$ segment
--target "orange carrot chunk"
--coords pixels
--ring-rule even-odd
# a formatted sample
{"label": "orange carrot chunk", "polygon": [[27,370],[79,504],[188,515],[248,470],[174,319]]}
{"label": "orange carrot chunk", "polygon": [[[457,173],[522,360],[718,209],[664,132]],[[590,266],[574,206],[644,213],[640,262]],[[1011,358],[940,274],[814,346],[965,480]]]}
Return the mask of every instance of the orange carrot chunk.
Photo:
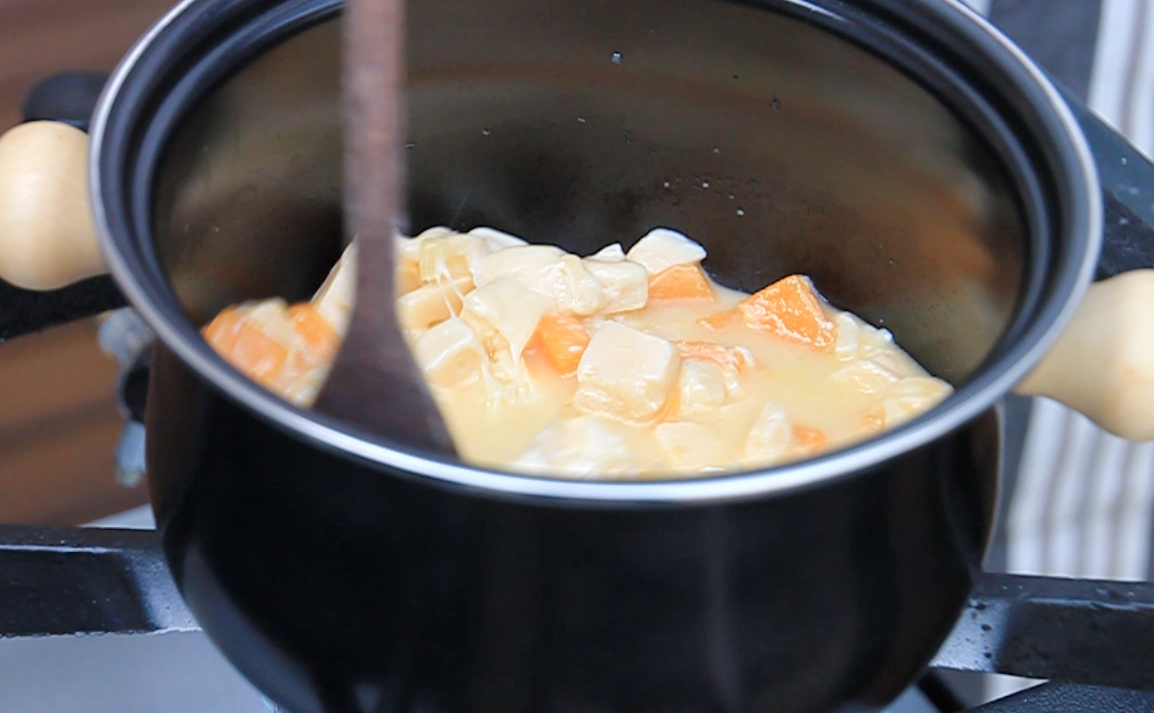
{"label": "orange carrot chunk", "polygon": [[332,325],[312,303],[304,302],[290,306],[285,312],[295,335],[294,344],[287,361],[285,375],[292,379],[301,379],[301,375],[331,362],[340,345],[340,336]]}
{"label": "orange carrot chunk", "polygon": [[396,284],[397,294],[402,295],[417,289],[422,285],[419,270],[419,260],[402,261],[397,270]]}
{"label": "orange carrot chunk", "polygon": [[738,322],[738,316],[735,309],[732,309],[706,316],[697,320],[697,324],[707,328],[716,330],[721,329],[728,325]]}
{"label": "orange carrot chunk", "polygon": [[583,354],[590,341],[590,336],[579,320],[568,314],[546,314],[539,321],[536,334],[544,354],[556,370],[563,375],[575,372]]}
{"label": "orange carrot chunk", "polygon": [[825,447],[829,443],[828,435],[823,431],[819,429],[800,425],[793,426],[793,434],[796,445],[805,453],[813,453]]}
{"label": "orange carrot chunk", "polygon": [[267,385],[278,376],[288,355],[288,348],[272,339],[256,326],[249,322],[233,308],[226,308],[204,330],[205,339],[222,357],[240,371],[259,383]]}
{"label": "orange carrot chunk", "polygon": [[310,348],[323,352],[335,351],[339,343],[339,336],[335,328],[320,312],[312,303],[303,302],[290,306],[286,311],[294,330]]}
{"label": "orange carrot chunk", "polygon": [[714,300],[715,296],[712,288],[701,267],[695,264],[684,264],[670,267],[651,277],[649,281],[649,302]]}
{"label": "orange carrot chunk", "polygon": [[738,347],[731,347],[716,343],[692,340],[680,340],[676,342],[680,355],[683,359],[698,358],[712,361],[723,367],[727,367],[737,371],[741,371],[755,363],[748,350]]}
{"label": "orange carrot chunk", "polygon": [[834,324],[826,317],[815,289],[808,278],[800,275],[790,275],[768,286],[741,301],[736,308],[743,321],[748,327],[771,334],[790,341],[817,348],[824,348],[834,345],[836,337]]}

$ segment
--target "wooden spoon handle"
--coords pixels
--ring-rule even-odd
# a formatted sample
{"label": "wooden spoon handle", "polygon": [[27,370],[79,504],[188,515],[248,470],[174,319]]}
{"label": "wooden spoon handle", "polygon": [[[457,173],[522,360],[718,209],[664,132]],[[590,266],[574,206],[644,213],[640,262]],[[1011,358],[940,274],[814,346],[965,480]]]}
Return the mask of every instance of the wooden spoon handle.
{"label": "wooden spoon handle", "polygon": [[[354,0],[348,3],[344,19],[344,116],[345,120],[344,165],[346,183],[345,194],[345,211],[348,235],[360,235],[362,243],[372,240],[387,241],[391,246],[403,183],[403,167],[400,143],[404,134],[404,8],[402,0]],[[374,289],[394,289],[392,274],[379,276],[368,284]]]}
{"label": "wooden spoon handle", "polygon": [[347,334],[314,407],[372,433],[379,433],[416,448],[448,454],[454,453],[452,441],[403,337],[395,312],[395,219],[403,188],[401,143],[404,136],[404,17],[402,0],[354,0],[347,5],[344,18],[345,216],[347,236],[358,240],[356,296]]}

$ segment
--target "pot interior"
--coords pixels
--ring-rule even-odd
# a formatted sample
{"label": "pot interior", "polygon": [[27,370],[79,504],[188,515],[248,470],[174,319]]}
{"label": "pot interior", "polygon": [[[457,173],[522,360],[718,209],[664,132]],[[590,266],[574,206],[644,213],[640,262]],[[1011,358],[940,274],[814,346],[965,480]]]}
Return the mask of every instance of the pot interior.
{"label": "pot interior", "polygon": [[[751,291],[791,272],[807,273],[833,303],[895,332],[898,342],[932,372],[958,385],[974,372],[1011,323],[1023,290],[1033,202],[1012,157],[1014,137],[998,130],[965,80],[908,54],[902,70],[786,2],[767,7],[716,0],[484,0],[418,0],[409,6],[408,226],[412,234],[439,223],[463,230],[483,225],[587,255],[611,241],[628,245],[655,226],[671,226],[706,245],[708,271],[723,284]],[[199,324],[233,301],[277,295],[300,300],[316,288],[340,251],[339,23],[335,6],[326,18],[240,65],[201,96],[176,125],[156,174],[153,221],[156,252],[186,312]]]}

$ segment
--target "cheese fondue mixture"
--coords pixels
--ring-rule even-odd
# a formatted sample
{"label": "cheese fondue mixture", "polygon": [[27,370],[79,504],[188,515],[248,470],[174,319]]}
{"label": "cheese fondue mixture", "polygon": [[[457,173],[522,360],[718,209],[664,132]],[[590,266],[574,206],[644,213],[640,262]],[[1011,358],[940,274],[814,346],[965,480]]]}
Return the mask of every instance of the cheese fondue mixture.
{"label": "cheese fondue mixture", "polygon": [[[782,463],[860,440],[921,413],[952,392],[948,383],[932,377],[894,343],[890,334],[824,302],[808,278],[792,274],[750,295],[716,285],[699,266],[706,253],[699,244],[669,229],[655,229],[625,253],[617,243],[584,258],[482,227],[465,234],[437,227],[411,239],[398,238],[398,315],[411,348],[430,385],[462,458],[476,464],[537,474],[592,478],[645,478],[701,474]],[[355,280],[355,243],[310,302],[290,306],[278,298],[227,307],[203,330],[207,341],[226,359],[250,377],[298,405],[310,406],[323,382],[351,310]]]}

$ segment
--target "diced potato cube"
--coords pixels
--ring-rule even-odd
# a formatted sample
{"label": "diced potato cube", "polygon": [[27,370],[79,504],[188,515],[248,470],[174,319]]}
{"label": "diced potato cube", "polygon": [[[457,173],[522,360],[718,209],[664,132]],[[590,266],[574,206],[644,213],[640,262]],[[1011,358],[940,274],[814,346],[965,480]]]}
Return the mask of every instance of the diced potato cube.
{"label": "diced potato cube", "polygon": [[558,267],[547,271],[543,276],[543,280],[534,288],[543,293],[552,296],[554,300],[554,310],[560,313],[569,312],[583,316],[590,315],[603,309],[610,301],[597,277],[588,270],[580,258],[568,254]]}
{"label": "diced potato cube", "polygon": [[595,260],[605,262],[613,262],[622,261],[626,259],[625,253],[620,243],[614,243],[604,247],[596,253],[591,255],[586,258],[588,260]]}
{"label": "diced potato cube", "polygon": [[724,449],[711,429],[698,423],[688,422],[669,422],[657,425],[654,430],[654,436],[665,456],[668,466],[681,471],[700,471],[724,463],[725,457]]}
{"label": "diced potato cube", "polygon": [[626,260],[614,261],[587,258],[584,262],[585,267],[598,281],[608,301],[599,311],[609,314],[642,309],[648,301],[648,274],[644,267],[638,263]]}
{"label": "diced potato cube", "polygon": [[873,361],[892,372],[900,377],[928,376],[927,372],[905,352],[890,343],[883,348],[873,349],[869,358]]}
{"label": "diced potato cube", "polygon": [[936,378],[916,376],[904,378],[893,386],[889,395],[882,404],[885,415],[885,424],[887,428],[900,424],[924,412],[948,396],[952,391],[952,387],[947,383]]}
{"label": "diced potato cube", "polygon": [[442,387],[451,387],[470,382],[479,377],[486,355],[474,332],[461,319],[453,318],[436,325],[418,338],[413,348],[414,357],[430,384]]}
{"label": "diced potato cube", "polygon": [[863,341],[866,349],[871,351],[864,356],[871,356],[873,351],[878,351],[894,348],[894,338],[892,333],[888,329],[875,327],[867,324],[862,327],[867,336]]}
{"label": "diced potato cube", "polygon": [[496,279],[505,278],[516,279],[530,289],[552,299],[554,312],[571,313],[583,316],[592,314],[602,308],[608,301],[599,281],[585,267],[581,259],[552,246],[537,245],[507,248],[492,254],[481,263],[477,277],[477,284],[482,285]]}
{"label": "diced potato cube", "polygon": [[579,364],[577,374],[579,386],[573,400],[574,406],[584,412],[611,416],[634,421],[651,419],[658,414],[667,401],[678,375],[680,359],[676,348],[671,342],[615,322],[606,322],[593,336]]}
{"label": "diced potato cube", "polygon": [[791,420],[783,408],[769,401],[762,408],[747,435],[742,456],[742,463],[748,466],[770,465],[785,456],[794,445],[794,434]]}
{"label": "diced potato cube", "polygon": [[651,275],[655,275],[673,266],[698,263],[705,258],[706,252],[701,245],[678,232],[664,228],[657,228],[642,237],[627,253],[628,259],[642,264]]}
{"label": "diced potato cube", "polygon": [[542,269],[560,262],[567,253],[555,246],[534,244],[505,248],[495,252],[486,257],[479,266],[474,278],[476,285],[482,286],[501,278],[514,278],[526,273],[536,273]]}
{"label": "diced potato cube", "polygon": [[451,235],[455,232],[445,227],[434,227],[426,230],[414,237],[410,238],[399,235],[395,236],[396,249],[397,289],[398,294],[403,294],[420,286],[420,264],[421,248],[425,241]]}
{"label": "diced potato cube", "polygon": [[496,352],[506,351],[512,362],[512,369],[516,371],[524,348],[536,329],[538,322],[549,306],[549,299],[527,288],[519,282],[509,278],[501,278],[476,289],[465,297],[461,311],[461,318],[478,336],[492,358]]}
{"label": "diced potato cube", "polygon": [[563,475],[568,477],[596,479],[635,473],[641,470],[640,464],[622,435],[609,423],[596,417],[587,415],[568,418],[559,418],[536,435],[530,448],[511,465],[514,470],[539,474]]}
{"label": "diced potato cube", "polygon": [[676,344],[683,359],[696,358],[712,361],[720,367],[727,393],[731,398],[742,395],[741,373],[757,364],[749,350],[744,347],[732,347],[712,342],[692,340],[678,340]]}
{"label": "diced potato cube", "polygon": [[880,352],[893,350],[893,336],[888,330],[876,328],[847,312],[839,312],[834,320],[837,333],[835,347],[835,353],[840,361],[851,361],[860,357],[865,358],[872,357]]}
{"label": "diced potato cube", "polygon": [[403,329],[424,329],[460,312],[464,296],[471,287],[471,280],[467,275],[451,283],[427,284],[398,298],[396,304],[398,320]]}
{"label": "diced potato cube", "polygon": [[837,334],[835,345],[835,353],[840,361],[850,361],[858,357],[859,337],[859,323],[850,313],[840,312],[835,319]]}
{"label": "diced potato cube", "polygon": [[528,245],[527,241],[520,238],[489,227],[478,227],[468,231],[468,234],[480,237],[486,244],[491,252],[495,252],[504,248]]}
{"label": "diced potato cube", "polygon": [[834,381],[851,386],[866,394],[877,395],[889,390],[891,386],[899,380],[900,376],[872,359],[860,359],[837,370],[830,376]]}
{"label": "diced potato cube", "polygon": [[492,252],[482,238],[474,235],[454,233],[426,238],[420,245],[419,274],[420,280],[425,284],[455,280],[466,277],[471,279],[481,262]]}
{"label": "diced potato cube", "polygon": [[397,235],[395,239],[396,251],[395,257],[396,265],[396,291],[398,295],[404,294],[420,287],[419,244],[414,239]]}
{"label": "diced potato cube", "polygon": [[679,402],[678,413],[683,417],[701,416],[715,412],[725,402],[727,391],[723,369],[714,362],[696,358],[690,358],[682,360],[678,383]]}
{"label": "diced potato cube", "polygon": [[346,326],[354,304],[356,287],[356,241],[346,247],[341,257],[330,271],[324,282],[314,295],[311,301],[321,314],[343,335]]}

